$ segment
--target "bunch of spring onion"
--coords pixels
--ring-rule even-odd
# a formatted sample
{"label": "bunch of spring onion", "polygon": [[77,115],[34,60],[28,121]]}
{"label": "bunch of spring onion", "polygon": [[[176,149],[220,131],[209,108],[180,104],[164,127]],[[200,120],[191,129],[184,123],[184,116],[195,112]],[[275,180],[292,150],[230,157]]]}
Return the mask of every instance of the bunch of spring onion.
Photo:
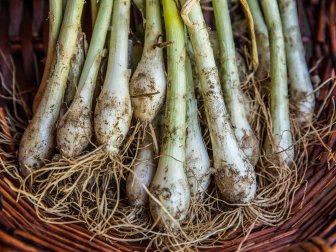
{"label": "bunch of spring onion", "polygon": [[[103,0],[99,2],[97,15],[95,19],[92,37],[80,77],[76,87],[76,93],[68,109],[64,115],[60,114],[60,109],[66,87],[68,72],[63,72],[61,85],[48,81],[48,85],[37,111],[25,132],[20,145],[19,157],[21,170],[25,176],[40,177],[48,170],[48,179],[43,181],[37,186],[40,199],[48,196],[52,203],[47,210],[72,217],[65,206],[73,202],[84,220],[87,220],[88,216],[92,211],[91,206],[96,206],[93,222],[108,219],[110,202],[106,201],[112,188],[102,187],[105,183],[109,187],[119,183],[118,179],[114,175],[122,166],[121,146],[129,131],[132,117],[132,110],[129,89],[130,69],[128,69],[129,61],[128,53],[129,49],[130,7],[132,2],[124,0],[117,1]],[[107,34],[112,20],[112,23],[108,49],[108,64],[104,81],[98,99],[94,102],[97,78],[101,68],[101,61],[104,54]],[[50,132],[44,132],[43,119],[48,112],[44,112],[45,107],[44,100],[53,101],[49,108],[53,110],[53,120],[50,124]],[[40,139],[32,138],[32,130],[48,138],[48,149],[41,154],[38,149],[33,148]],[[76,27],[71,23],[66,23],[68,11],[72,16],[75,12],[69,8],[80,3],[68,1],[63,21],[64,27]],[[61,45],[63,31],[68,37],[77,36],[73,31],[64,31],[62,27],[57,43]],[[59,60],[56,56],[54,68],[64,71],[64,62],[58,66]],[[90,201],[88,210],[85,196],[95,194],[95,199]],[[58,99],[49,95],[49,87],[58,94]],[[56,152],[56,146],[62,157],[51,159]],[[77,31],[80,23],[80,14],[76,16]],[[41,118],[40,125],[35,122],[35,118]],[[75,54],[74,49],[69,54],[69,58]],[[32,157],[36,165],[30,165]],[[46,142],[42,140],[38,143],[42,145]],[[70,60],[68,60],[67,65],[69,70]],[[53,188],[63,188],[57,191]],[[32,151],[37,154],[31,155]],[[84,2],[80,2],[82,7]]]}
{"label": "bunch of spring onion", "polygon": [[[117,206],[113,206],[113,210],[108,210],[111,199],[107,192],[113,190],[120,196],[121,186],[125,186],[128,202],[133,207],[148,205],[153,222],[168,229],[177,228],[187,216],[192,197],[205,198],[211,181],[211,164],[214,168],[214,180],[222,199],[231,205],[249,205],[256,198],[257,184],[255,167],[260,157],[259,133],[253,131],[249,119],[249,111],[247,99],[240,86],[239,65],[236,53],[228,5],[228,0],[212,0],[219,45],[218,55],[214,55],[200,3],[194,0],[157,0],[135,1],[145,17],[145,34],[142,55],[132,75],[129,65],[130,0],[101,0],[98,5],[92,0],[93,33],[83,65],[85,46],[78,46],[81,36],[80,21],[84,0],[67,1],[65,9],[61,2],[50,1],[51,24],[47,61],[40,89],[36,97],[36,111],[21,140],[19,151],[20,172],[25,176],[34,174],[45,165],[50,173],[50,182],[52,186],[68,178],[61,172],[59,178],[52,171],[68,169],[72,175],[77,174],[71,189],[77,186],[89,190],[88,184],[96,183],[95,190],[103,190],[90,199],[95,202],[101,219],[100,225],[108,225]],[[262,150],[268,155],[276,155],[283,164],[290,165],[294,158],[293,137],[291,131],[288,97],[287,65],[289,72],[292,98],[306,97],[298,103],[298,120],[303,123],[311,122],[313,104],[311,83],[302,52],[302,43],[285,43],[285,39],[294,37],[300,42],[294,1],[280,0],[280,11],[276,0],[261,0],[262,13],[258,1],[248,0],[257,33],[257,47],[259,51],[260,65],[256,73],[260,79],[270,77],[270,110],[271,124]],[[206,127],[210,134],[212,152],[208,153],[202,135],[194,89],[196,84],[193,74],[197,76],[206,118]],[[157,135],[154,120],[163,106],[165,110],[163,135]],[[107,50],[108,63],[101,91],[97,87],[97,79]],[[124,164],[124,156],[134,137],[137,141],[131,165]],[[63,167],[50,161],[58,150],[65,164]],[[123,173],[127,165],[127,183],[122,183],[124,176],[115,176],[119,172]],[[165,70],[164,47],[167,48],[167,74]],[[135,120],[134,131],[130,132],[133,115]],[[196,67],[193,72],[190,57],[195,61]],[[186,54],[191,44],[192,55]],[[94,93],[98,90],[99,95],[96,102]],[[162,22],[161,3],[163,11],[164,28]],[[107,35],[111,24],[111,31],[109,40]],[[215,60],[217,56],[220,60],[218,65]],[[110,182],[110,176],[114,176],[114,181]],[[60,111],[63,105],[65,112]]]}
{"label": "bunch of spring onion", "polygon": [[[80,155],[85,148],[89,145],[94,129],[97,140],[100,144],[104,145],[106,153],[112,157],[118,154],[118,148],[128,131],[132,114],[128,89],[129,71],[127,67],[128,63],[128,43],[124,43],[128,38],[130,2],[126,1],[122,2],[118,1],[114,4],[115,14],[113,19],[115,31],[111,33],[108,68],[104,84],[95,108],[95,115],[92,123],[92,113],[93,95],[101,59],[104,52],[105,39],[111,20],[113,1],[103,0],[100,5],[85,63],[77,87],[77,92],[70,107],[60,121],[57,130],[57,145],[62,155],[66,157],[74,157]],[[21,167],[39,168],[45,160],[50,158],[55,148],[56,121],[59,114],[59,109],[66,86],[67,71],[61,75],[63,82],[59,85],[51,81],[54,75],[48,80],[48,88],[54,89],[59,93],[59,99],[55,101],[55,96],[49,96],[49,89],[45,91],[42,101],[46,100],[55,102],[48,107],[53,113],[53,123],[50,127],[50,132],[44,132],[35,121],[36,117],[44,120],[39,124],[45,124],[45,115],[49,113],[42,102],[33,119],[27,129],[21,143],[20,152]],[[74,15],[74,11],[69,8],[77,4],[68,2],[67,6],[62,28],[58,42],[58,48],[72,49],[68,42],[67,46],[61,45],[63,33],[75,41],[79,28],[80,16],[75,17],[78,26],[67,24],[67,13]],[[37,148],[31,150],[30,143],[32,129],[39,133],[43,133],[48,140],[33,138],[36,141],[41,140],[41,143],[47,142],[48,149],[41,154]],[[68,59],[64,64],[69,70],[69,60],[74,53],[73,49],[67,57],[56,57],[53,74],[59,69],[64,71],[64,66],[58,61]],[[27,151],[36,151],[36,155],[29,155],[28,160],[34,158],[35,164],[31,165],[24,159],[27,155]],[[70,26],[77,32],[64,30]],[[126,19],[119,19],[121,15],[125,15]],[[40,108],[44,109],[40,113]]]}
{"label": "bunch of spring onion", "polygon": [[65,114],[61,118],[58,126],[57,135],[57,145],[62,155],[66,157],[76,157],[82,153],[90,143],[93,132],[93,126],[92,115],[94,91],[95,90],[97,77],[100,67],[101,60],[104,53],[105,40],[110,23],[112,10],[112,5],[111,1],[101,1],[98,14],[93,31],[92,38],[81,75],[77,87],[77,91],[69,108]]}

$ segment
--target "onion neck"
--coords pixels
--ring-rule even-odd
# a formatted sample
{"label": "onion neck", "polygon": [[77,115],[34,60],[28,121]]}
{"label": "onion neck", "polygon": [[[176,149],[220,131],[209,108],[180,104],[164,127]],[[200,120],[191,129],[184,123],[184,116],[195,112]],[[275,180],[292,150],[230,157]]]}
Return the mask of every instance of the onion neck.
{"label": "onion neck", "polygon": [[128,70],[128,38],[130,23],[130,0],[121,0],[115,2],[113,9],[112,28],[109,49],[108,63],[106,75],[102,91],[107,90],[113,92],[118,92],[122,95],[129,95],[129,88],[128,81],[130,73],[130,70]]}
{"label": "onion neck", "polygon": [[99,52],[103,50],[105,44],[107,32],[110,25],[112,12],[113,0],[101,0],[99,7],[98,15],[97,15],[94,27],[93,32],[85,62],[81,75],[78,86],[79,92],[83,87],[86,81],[89,74],[90,69],[95,60],[95,59]]}

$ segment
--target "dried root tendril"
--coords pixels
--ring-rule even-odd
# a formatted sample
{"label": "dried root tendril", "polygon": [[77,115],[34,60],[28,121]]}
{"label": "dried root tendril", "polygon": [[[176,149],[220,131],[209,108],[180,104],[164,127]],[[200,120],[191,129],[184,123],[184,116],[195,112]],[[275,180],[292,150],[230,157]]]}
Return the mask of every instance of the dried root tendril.
{"label": "dried root tendril", "polygon": [[252,56],[252,60],[253,66],[255,70],[258,68],[259,63],[257,46],[256,41],[255,31],[254,28],[254,23],[252,15],[247,2],[245,1],[247,0],[240,0],[240,2],[247,17],[250,31],[251,40],[252,48],[251,46]]}

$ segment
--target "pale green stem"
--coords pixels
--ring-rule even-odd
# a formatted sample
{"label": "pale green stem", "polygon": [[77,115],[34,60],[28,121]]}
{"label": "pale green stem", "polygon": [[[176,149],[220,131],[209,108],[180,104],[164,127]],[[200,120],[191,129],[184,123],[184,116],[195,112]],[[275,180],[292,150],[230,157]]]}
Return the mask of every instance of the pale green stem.
{"label": "pale green stem", "polygon": [[219,44],[220,50],[220,59],[223,70],[223,74],[221,75],[224,98],[235,133],[236,137],[241,148],[249,159],[252,164],[256,164],[259,156],[259,143],[248,121],[245,105],[248,101],[248,99],[241,89],[237,64],[236,54],[229,11],[227,0],[213,0],[213,5]]}
{"label": "pale green stem", "polygon": [[[129,94],[128,83],[122,83],[124,84],[128,84],[121,88],[119,81],[120,76],[126,75],[125,69],[128,69],[128,37],[130,20],[129,13],[129,9],[126,9],[130,3],[129,4],[130,0],[117,0],[114,5],[113,11],[117,10],[117,13],[113,13],[112,28],[111,36],[110,40],[108,61],[107,72],[104,84],[103,89],[123,90]],[[121,8],[122,4],[127,6],[125,8]]]}
{"label": "pale green stem", "polygon": [[63,16],[63,6],[62,1],[56,0],[49,0],[49,30],[48,47],[46,61],[42,78],[39,88],[35,96],[33,104],[33,111],[35,112],[41,100],[46,87],[52,65],[55,52],[56,44],[59,33],[61,27]]}
{"label": "pale green stem", "polygon": [[285,40],[287,61],[290,87],[291,101],[295,106],[295,110],[298,121],[303,125],[310,124],[312,120],[315,104],[315,98],[313,92],[313,88],[307,64],[305,58],[305,54],[300,31],[298,20],[296,1],[292,0],[278,0],[282,19],[282,23]]}
{"label": "pale green stem", "polygon": [[153,45],[154,45],[159,42],[159,36],[162,35],[161,13],[160,10],[160,2],[157,0],[146,0],[146,26],[144,43],[144,47],[143,51],[144,53],[148,52],[153,51]]}
{"label": "pale green stem", "polygon": [[105,44],[107,32],[109,27],[111,23],[111,17],[113,2],[113,0],[101,0],[99,11],[94,27],[88,51],[85,62],[78,85],[79,93],[85,83],[91,67],[97,56],[99,52],[103,50]]}
{"label": "pale green stem", "polygon": [[197,101],[195,97],[194,84],[193,74],[191,62],[189,57],[187,55],[186,60],[187,88],[187,93],[186,97],[187,107],[186,122],[187,126],[186,145],[186,171],[191,192],[191,196],[202,196],[202,193],[206,191],[209,185],[211,172],[210,171],[210,161],[206,146],[203,139],[203,136],[199,122],[198,113]]}
{"label": "pale green stem", "polygon": [[186,96],[186,83],[185,60],[186,55],[183,25],[180,19],[176,17],[176,13],[168,11],[175,7],[174,1],[170,0],[164,0],[164,11],[166,30],[167,41],[174,43],[167,48],[168,61],[168,82],[166,106],[166,123],[165,134],[167,139],[163,154],[171,156],[183,162],[184,158],[185,132],[186,104],[185,94]]}
{"label": "pale green stem", "polygon": [[261,2],[270,38],[271,58],[271,93],[270,97],[271,103],[271,112],[272,128],[271,137],[268,138],[271,143],[272,147],[266,147],[266,152],[270,153],[277,152],[281,152],[282,159],[288,164],[294,159],[294,151],[292,147],[293,142],[292,138],[290,121],[289,116],[288,91],[287,69],[286,60],[285,43],[283,34],[281,20],[277,0],[262,0]]}

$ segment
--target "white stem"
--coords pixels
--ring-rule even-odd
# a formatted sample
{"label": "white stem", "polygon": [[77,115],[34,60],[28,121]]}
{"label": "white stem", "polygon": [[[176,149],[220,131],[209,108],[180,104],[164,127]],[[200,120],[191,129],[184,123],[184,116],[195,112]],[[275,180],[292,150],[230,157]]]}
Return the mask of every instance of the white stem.
{"label": "white stem", "polygon": [[41,82],[37,92],[34,98],[33,105],[33,112],[35,113],[45,91],[52,66],[54,62],[54,54],[58,37],[62,22],[63,18],[63,3],[60,1],[49,0],[49,10],[50,8],[49,17],[49,30],[48,47],[46,61],[44,70]]}
{"label": "white stem", "polygon": [[186,217],[190,201],[190,190],[184,167],[185,163],[186,109],[186,80],[185,61],[186,53],[183,24],[178,12],[177,7],[175,2],[171,0],[162,0],[164,15],[167,41],[171,42],[168,48],[168,60],[168,82],[166,106],[165,123],[164,135],[158,167],[151,185],[150,191],[156,199],[150,198],[149,204],[151,213],[155,220],[160,219],[160,225],[172,230],[177,227],[179,222]]}
{"label": "white stem", "polygon": [[141,144],[139,148],[135,163],[133,169],[129,174],[127,180],[126,186],[126,190],[127,196],[130,202],[134,206],[144,206],[147,204],[149,196],[148,195],[147,190],[154,176],[156,168],[156,163],[154,160],[154,149],[151,137],[147,134],[144,140]]}
{"label": "white stem", "polygon": [[163,104],[166,88],[166,82],[165,69],[163,57],[163,49],[157,44],[163,41],[161,38],[162,34],[160,4],[160,0],[146,0],[146,27],[144,47],[141,59],[130,81],[130,91],[135,118],[142,122],[151,122],[157,114]]}
{"label": "white stem", "polygon": [[[247,78],[247,68],[243,58],[240,54],[237,49],[235,49],[236,65],[237,65],[238,73],[240,84],[242,84],[246,82]],[[210,41],[213,51],[215,59],[216,64],[217,66],[221,66],[221,56],[218,38],[217,33],[216,31],[210,31],[209,34]],[[241,95],[243,100],[246,113],[248,117],[252,114],[252,109],[251,102],[247,96],[243,93],[240,93],[240,97]],[[223,67],[219,67],[218,71],[220,76],[224,76],[224,71]],[[232,64],[232,61],[230,59],[229,64]]]}
{"label": "white stem", "polygon": [[115,2],[113,7],[112,28],[109,50],[109,55],[107,72],[102,90],[99,96],[95,110],[94,125],[95,134],[99,143],[106,146],[106,152],[111,156],[118,156],[119,148],[129,130],[132,116],[131,101],[130,99],[128,83],[129,83],[130,71],[128,68],[128,38],[130,19],[130,0],[120,0]]}
{"label": "white stem", "polygon": [[193,77],[192,69],[189,57],[187,57],[186,60],[187,82],[187,107],[186,122],[187,126],[186,133],[186,172],[188,180],[190,186],[191,196],[196,197],[194,196],[202,195],[207,189],[210,183],[210,177],[211,173],[210,168],[210,161],[206,146],[203,140],[202,132],[199,124],[198,117],[198,113],[197,102],[195,98],[194,90]]}
{"label": "white stem", "polygon": [[87,79],[78,96],[76,96],[67,112],[62,118],[59,124],[57,132],[57,144],[60,151],[63,156],[68,157],[72,157],[80,155],[85,148],[89,145],[91,137],[93,132],[92,117],[92,107],[93,97],[97,76],[99,71],[102,54],[103,53],[99,53],[96,58],[87,76]]}
{"label": "white stem", "polygon": [[85,33],[79,33],[78,37],[78,41],[76,44],[76,48],[75,53],[72,58],[71,61],[71,65],[67,81],[67,85],[64,97],[64,113],[61,113],[61,115],[65,113],[66,109],[70,106],[71,103],[74,98],[78,85],[78,84],[82,71],[85,60],[85,57],[87,49],[87,43]]}

